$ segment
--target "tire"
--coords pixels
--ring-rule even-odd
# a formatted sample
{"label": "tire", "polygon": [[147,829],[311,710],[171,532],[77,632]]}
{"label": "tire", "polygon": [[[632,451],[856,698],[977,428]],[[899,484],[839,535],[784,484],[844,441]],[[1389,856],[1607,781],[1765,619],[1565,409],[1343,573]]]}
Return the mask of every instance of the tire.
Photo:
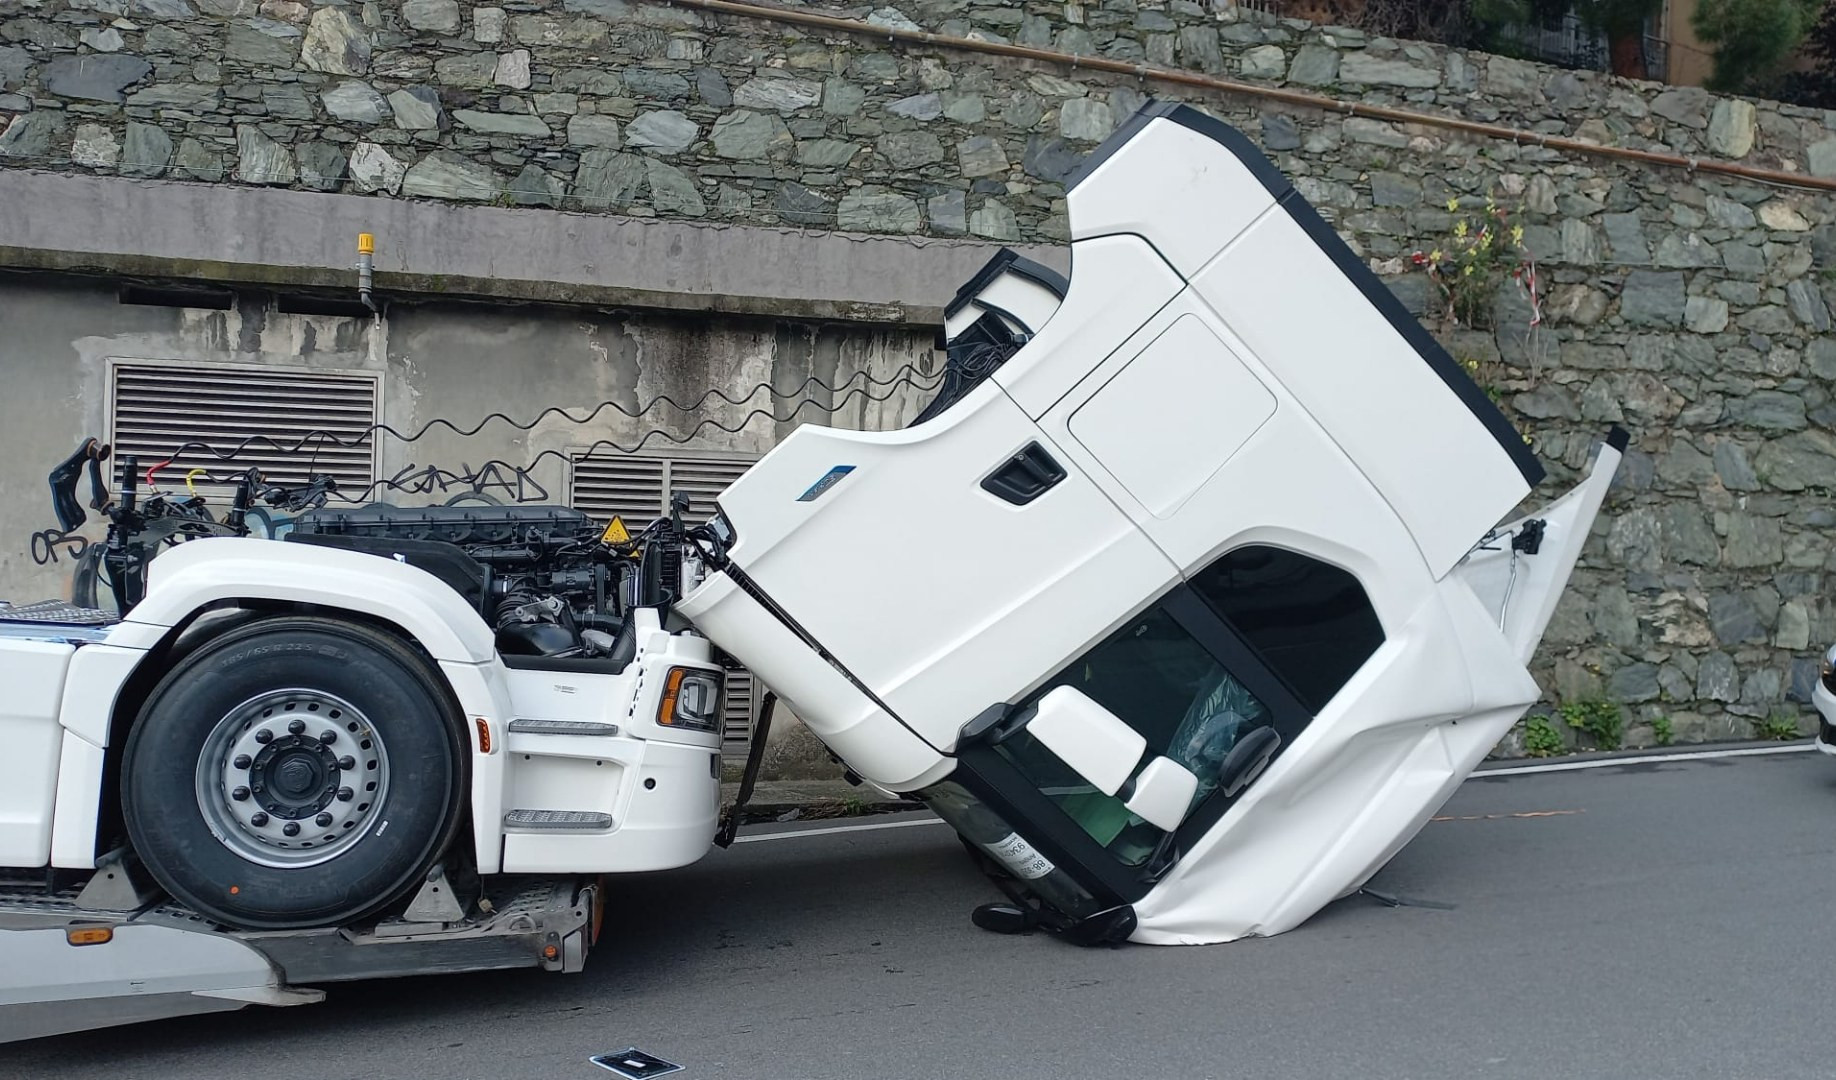
{"label": "tire", "polygon": [[281,616],[230,630],[184,658],[155,687],[126,741],[121,773],[122,806],[130,841],[149,871],[174,898],[220,923],[247,929],[290,929],[343,925],[375,913],[403,897],[447,850],[457,833],[468,779],[469,744],[437,670],[395,638],[367,627],[325,618]]}

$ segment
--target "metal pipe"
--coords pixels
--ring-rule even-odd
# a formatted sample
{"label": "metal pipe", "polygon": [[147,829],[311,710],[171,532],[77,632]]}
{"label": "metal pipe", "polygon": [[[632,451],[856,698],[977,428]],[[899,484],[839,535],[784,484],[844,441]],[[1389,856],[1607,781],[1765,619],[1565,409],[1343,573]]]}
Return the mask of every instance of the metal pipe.
{"label": "metal pipe", "polygon": [[1207,75],[1094,56],[889,27],[809,12],[727,0],[664,0],[670,5],[750,18],[954,50],[1060,64],[1234,94],[1353,116],[1440,128],[1517,144],[1530,144],[1554,150],[1732,176],[1770,184],[1819,191],[1836,191],[1836,178],[1817,178],[1783,170],[1759,168],[1730,162],[1598,144],[1577,139],[1388,106],[1354,103],[1305,92],[1262,86]]}
{"label": "metal pipe", "polygon": [[361,302],[374,314],[379,312],[372,295],[373,287],[373,263],[374,241],[373,235],[368,233],[360,233],[358,239],[358,261],[356,265],[359,277],[359,290]]}

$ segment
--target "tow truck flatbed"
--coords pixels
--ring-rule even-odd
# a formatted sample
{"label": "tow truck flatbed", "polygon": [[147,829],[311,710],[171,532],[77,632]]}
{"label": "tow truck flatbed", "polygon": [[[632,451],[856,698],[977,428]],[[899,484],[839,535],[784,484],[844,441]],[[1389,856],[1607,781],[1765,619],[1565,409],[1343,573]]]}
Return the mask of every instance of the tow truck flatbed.
{"label": "tow truck flatbed", "polygon": [[[467,915],[451,922],[387,919],[356,927],[250,932],[222,927],[163,897],[138,902],[131,910],[99,910],[94,905],[139,897],[122,872],[103,870],[95,878],[101,888],[48,890],[42,882],[0,881],[0,935],[10,962],[0,969],[0,1043],[134,1022],[238,1009],[250,1004],[277,1006],[313,1003],[326,997],[322,984],[415,975],[537,967],[565,973],[579,972],[596,937],[602,888],[596,880],[541,878],[495,880]],[[423,888],[428,907],[409,906],[408,915],[431,914],[444,878]]]}

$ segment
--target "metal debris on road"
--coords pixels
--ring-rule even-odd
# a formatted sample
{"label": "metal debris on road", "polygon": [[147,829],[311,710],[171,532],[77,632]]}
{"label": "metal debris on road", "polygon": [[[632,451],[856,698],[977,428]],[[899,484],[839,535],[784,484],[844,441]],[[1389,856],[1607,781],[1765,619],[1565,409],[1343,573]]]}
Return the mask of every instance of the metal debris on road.
{"label": "metal debris on road", "polygon": [[594,1056],[587,1060],[592,1063],[630,1080],[644,1080],[680,1071],[684,1067],[646,1053],[634,1047],[628,1047],[622,1051]]}

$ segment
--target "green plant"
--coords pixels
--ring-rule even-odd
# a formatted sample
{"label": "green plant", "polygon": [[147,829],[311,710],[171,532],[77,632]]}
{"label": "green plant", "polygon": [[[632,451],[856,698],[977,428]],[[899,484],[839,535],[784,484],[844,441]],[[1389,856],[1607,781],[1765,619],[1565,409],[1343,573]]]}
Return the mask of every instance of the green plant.
{"label": "green plant", "polygon": [[1780,80],[1784,63],[1817,24],[1823,0],[1699,0],[1691,21],[1698,38],[1713,47],[1713,70],[1705,85],[1710,89],[1727,92],[1748,93],[1768,91]]}
{"label": "green plant", "polygon": [[1609,702],[1592,701],[1566,703],[1560,706],[1559,711],[1564,721],[1574,730],[1590,735],[1600,750],[1615,750],[1620,748],[1623,735],[1623,718],[1619,705]]}
{"label": "green plant", "polygon": [[1800,737],[1798,721],[1794,716],[1776,713],[1762,721],[1755,720],[1756,737],[1772,741],[1788,741]]}
{"label": "green plant", "polygon": [[1665,715],[1660,715],[1653,718],[1651,722],[1653,728],[1655,741],[1660,746],[1669,746],[1673,744],[1674,736],[1671,718]]}
{"label": "green plant", "polygon": [[1502,400],[1502,391],[1496,386],[1482,380],[1482,363],[1479,359],[1467,356],[1461,356],[1457,361],[1468,375],[1474,379],[1492,402],[1499,404]]}
{"label": "green plant", "polygon": [[1526,722],[1523,742],[1525,755],[1532,757],[1548,757],[1561,753],[1564,748],[1564,742],[1560,733],[1544,716],[1531,716]]}
{"label": "green plant", "polygon": [[[1526,293],[1533,313],[1533,325],[1540,307],[1534,259],[1523,243],[1524,230],[1488,197],[1479,218],[1459,217],[1442,244],[1428,252],[1414,251],[1410,261],[1429,275],[1442,294],[1445,318],[1454,324],[1480,329],[1492,328],[1492,308],[1500,286],[1508,276]],[[1460,211],[1458,198],[1450,198],[1445,207],[1451,214]]]}

